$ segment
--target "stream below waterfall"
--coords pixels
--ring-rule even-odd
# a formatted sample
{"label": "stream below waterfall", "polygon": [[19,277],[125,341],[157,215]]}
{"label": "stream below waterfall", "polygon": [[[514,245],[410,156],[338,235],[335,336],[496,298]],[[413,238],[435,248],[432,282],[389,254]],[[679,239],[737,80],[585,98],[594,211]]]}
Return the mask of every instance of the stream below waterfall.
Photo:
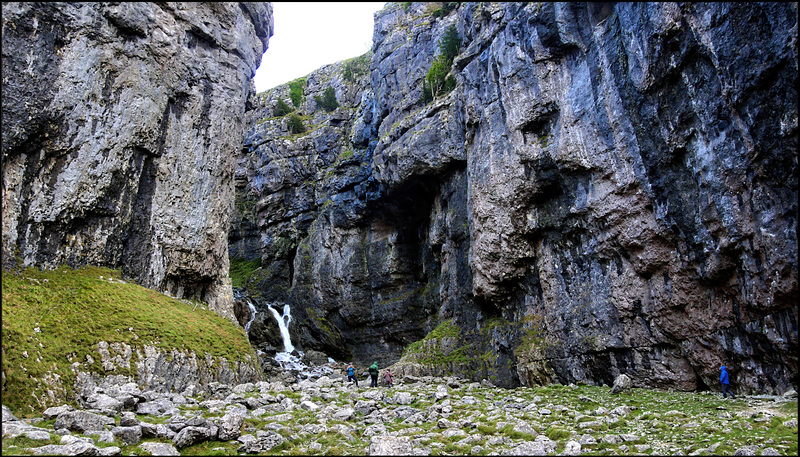
{"label": "stream below waterfall", "polygon": [[[299,379],[303,379],[314,376],[328,375],[334,372],[332,368],[327,366],[309,367],[302,361],[303,351],[297,350],[291,341],[289,329],[289,325],[292,321],[291,310],[288,304],[283,304],[283,314],[280,314],[273,306],[273,304],[268,303],[265,305],[277,322],[281,334],[283,345],[283,351],[277,351],[273,359],[277,361],[283,370],[296,373]],[[248,338],[251,325],[254,321],[258,312],[255,303],[242,292],[237,292],[236,296],[247,303],[251,313],[250,317],[244,328]],[[257,348],[257,352],[260,356],[265,354],[263,351]],[[328,358],[329,363],[335,363],[334,359]]]}

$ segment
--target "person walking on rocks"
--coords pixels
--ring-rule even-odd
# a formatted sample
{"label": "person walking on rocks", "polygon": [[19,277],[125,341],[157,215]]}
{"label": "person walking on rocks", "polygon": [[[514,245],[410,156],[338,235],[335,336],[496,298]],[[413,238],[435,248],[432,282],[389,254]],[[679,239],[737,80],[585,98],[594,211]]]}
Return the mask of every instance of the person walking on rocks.
{"label": "person walking on rocks", "polygon": [[387,387],[391,388],[393,384],[392,377],[393,376],[390,370],[389,371],[388,367],[384,374],[384,377]]}
{"label": "person walking on rocks", "polygon": [[371,387],[378,387],[378,383],[377,381],[379,372],[378,365],[377,361],[374,361],[372,365],[369,366],[368,371],[370,375],[371,379]]}
{"label": "person walking on rocks", "polygon": [[355,370],[353,366],[352,361],[348,366],[346,370],[347,371],[348,379],[349,382],[355,382],[356,387],[358,387],[358,381],[355,375]]}
{"label": "person walking on rocks", "polygon": [[730,394],[731,398],[734,399],[736,398],[734,394],[729,391],[729,375],[726,370],[726,366],[721,366],[721,371],[720,380],[722,387],[723,398],[727,398],[727,395]]}

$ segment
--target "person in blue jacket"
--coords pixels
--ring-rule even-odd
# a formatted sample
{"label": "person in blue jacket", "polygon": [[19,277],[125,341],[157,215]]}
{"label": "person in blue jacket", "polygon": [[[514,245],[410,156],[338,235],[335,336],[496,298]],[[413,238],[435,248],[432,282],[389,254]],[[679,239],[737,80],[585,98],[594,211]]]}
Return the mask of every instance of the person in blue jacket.
{"label": "person in blue jacket", "polygon": [[734,399],[736,398],[734,394],[729,391],[729,375],[726,370],[726,366],[721,366],[721,371],[720,380],[722,387],[723,398],[727,398],[727,395],[730,394],[731,398]]}
{"label": "person in blue jacket", "polygon": [[348,381],[351,382],[355,382],[356,387],[358,387],[358,381],[355,375],[355,370],[352,363],[350,363],[347,368]]}

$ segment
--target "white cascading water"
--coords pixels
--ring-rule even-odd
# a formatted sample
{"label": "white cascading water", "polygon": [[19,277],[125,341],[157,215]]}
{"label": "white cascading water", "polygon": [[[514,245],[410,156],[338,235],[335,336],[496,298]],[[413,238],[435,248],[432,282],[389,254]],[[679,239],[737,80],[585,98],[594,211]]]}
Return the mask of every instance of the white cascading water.
{"label": "white cascading water", "polygon": [[251,313],[250,319],[249,320],[246,324],[244,328],[245,329],[245,333],[248,333],[251,325],[255,318],[256,314],[256,309],[252,303],[248,300],[247,303],[250,309]]}
{"label": "white cascading water", "polygon": [[[274,358],[281,366],[284,370],[295,371],[299,379],[304,379],[313,376],[329,375],[334,373],[334,369],[330,366],[325,366],[315,367],[312,369],[302,362],[301,357],[304,355],[302,351],[296,351],[291,342],[288,326],[292,319],[289,305],[284,305],[282,316],[272,306],[268,304],[268,308],[277,321],[281,334],[285,351],[276,353]],[[335,364],[334,360],[329,358],[329,364]]]}
{"label": "white cascading water", "polygon": [[[304,364],[301,359],[304,353],[295,349],[291,342],[288,327],[292,319],[289,305],[284,305],[282,317],[271,305],[267,304],[268,308],[277,321],[283,341],[284,347],[284,352],[277,352],[274,358],[281,366],[284,370],[296,373],[298,380],[312,377],[316,377],[333,374],[336,370],[334,370],[335,361],[329,358],[327,365],[310,367]],[[237,299],[245,301],[250,309],[251,313],[249,319],[244,328],[245,333],[249,335],[249,330],[256,317],[257,311],[253,303],[245,294],[240,291],[235,290],[234,293]],[[260,349],[256,349],[258,354],[262,355],[265,353]]]}
{"label": "white cascading water", "polygon": [[283,341],[284,347],[284,352],[291,353],[295,349],[291,342],[288,327],[291,320],[290,308],[288,304],[284,306],[284,313],[282,317],[271,305],[267,306],[277,321]]}

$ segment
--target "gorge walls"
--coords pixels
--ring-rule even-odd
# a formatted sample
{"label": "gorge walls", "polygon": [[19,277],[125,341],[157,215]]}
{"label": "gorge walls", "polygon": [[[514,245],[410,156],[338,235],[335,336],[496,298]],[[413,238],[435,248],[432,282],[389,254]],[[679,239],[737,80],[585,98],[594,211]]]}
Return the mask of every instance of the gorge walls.
{"label": "gorge walls", "polygon": [[[554,382],[611,383],[616,375],[626,373],[636,385],[685,390],[717,388],[720,364],[730,367],[740,391],[780,392],[797,387],[797,4],[559,3],[391,4],[376,14],[373,50],[364,57],[327,66],[298,81],[259,94],[247,116],[248,130],[236,173],[236,205],[230,233],[230,256],[262,265],[245,281],[245,289],[262,302],[284,302],[292,305],[294,345],[365,363],[395,364],[396,371],[417,374],[452,372],[509,387]],[[450,69],[456,83],[452,91],[423,102],[423,82],[439,52],[439,43],[452,25],[462,43]],[[279,99],[291,107],[293,94],[306,132],[291,131],[290,115],[275,115]],[[333,88],[339,107],[329,111],[320,103],[326,89]],[[273,333],[254,323],[250,340],[263,343]]]}
{"label": "gorge walls", "polygon": [[49,268],[64,263],[74,266],[90,264],[121,268],[124,274],[143,285],[181,297],[206,301],[218,313],[233,318],[226,238],[233,201],[233,176],[236,152],[242,147],[242,125],[247,97],[253,90],[252,78],[272,33],[272,8],[267,3],[17,3],[3,3],[3,93],[2,156],[3,160],[2,239],[3,266],[28,265]]}
{"label": "gorge walls", "polygon": [[[2,267],[97,264],[117,268],[140,284],[180,297],[205,301],[218,313],[233,319],[235,307],[229,269],[229,259],[259,266],[242,285],[259,310],[249,334],[254,345],[278,346],[280,337],[265,304],[282,302],[292,306],[292,343],[342,360],[395,365],[396,374],[455,374],[508,387],[555,382],[609,383],[625,372],[636,385],[685,390],[716,388],[720,364],[729,366],[738,392],[780,392],[797,387],[797,3],[390,3],[376,15],[373,48],[367,55],[323,67],[302,79],[255,95],[251,79],[272,32],[272,7],[258,3],[3,3]],[[451,30],[461,43],[448,67],[453,86],[427,100],[426,81]]]}

